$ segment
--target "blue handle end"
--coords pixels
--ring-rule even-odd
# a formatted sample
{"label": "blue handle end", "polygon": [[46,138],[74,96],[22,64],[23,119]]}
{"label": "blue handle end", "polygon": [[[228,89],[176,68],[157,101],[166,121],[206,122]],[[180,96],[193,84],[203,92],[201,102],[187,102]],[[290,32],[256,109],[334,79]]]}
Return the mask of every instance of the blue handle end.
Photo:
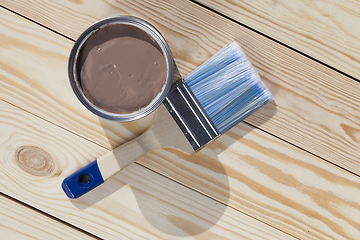
{"label": "blue handle end", "polygon": [[68,177],[64,179],[63,184],[62,182],[62,187],[64,191],[69,198],[74,199],[79,197],[98,186],[104,182],[103,178],[98,167],[97,160],[95,160],[77,171]]}

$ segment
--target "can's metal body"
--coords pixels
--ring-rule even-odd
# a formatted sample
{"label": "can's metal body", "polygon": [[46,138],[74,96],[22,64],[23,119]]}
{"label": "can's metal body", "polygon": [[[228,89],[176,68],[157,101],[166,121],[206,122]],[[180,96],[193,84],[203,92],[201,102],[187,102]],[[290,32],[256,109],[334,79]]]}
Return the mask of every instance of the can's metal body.
{"label": "can's metal body", "polygon": [[[167,95],[170,89],[174,76],[175,67],[173,58],[169,47],[164,38],[156,28],[149,23],[139,18],[130,16],[118,16],[104,19],[92,25],[82,33],[75,43],[69,57],[68,68],[68,72],[71,85],[74,92],[77,97],[84,106],[92,112],[100,117],[107,119],[121,122],[132,121],[143,117],[154,111],[163,101]],[[90,38],[96,31],[112,24],[123,24],[135,26],[148,34],[159,46],[167,64],[167,74],[166,81],[161,91],[152,101],[149,105],[135,112],[123,114],[109,112],[96,106],[87,99],[84,94],[81,87],[80,80],[76,72],[77,66],[76,66],[79,53],[83,45],[89,37]]]}

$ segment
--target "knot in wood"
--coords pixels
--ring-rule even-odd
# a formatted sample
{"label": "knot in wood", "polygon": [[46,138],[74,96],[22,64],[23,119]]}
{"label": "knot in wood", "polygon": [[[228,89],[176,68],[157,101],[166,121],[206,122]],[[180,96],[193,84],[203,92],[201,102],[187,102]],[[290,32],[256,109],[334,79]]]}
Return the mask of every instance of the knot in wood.
{"label": "knot in wood", "polygon": [[51,156],[45,151],[38,147],[32,146],[22,146],[17,149],[17,150],[15,154],[15,159],[20,168],[26,172],[33,175],[38,176],[44,176],[49,174],[53,171],[54,167],[54,162]]}

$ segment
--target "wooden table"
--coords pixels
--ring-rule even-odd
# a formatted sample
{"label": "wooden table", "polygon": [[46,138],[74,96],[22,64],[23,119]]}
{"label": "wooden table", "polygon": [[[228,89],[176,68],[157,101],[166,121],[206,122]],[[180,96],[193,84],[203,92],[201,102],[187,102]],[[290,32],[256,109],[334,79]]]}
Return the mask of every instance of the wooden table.
{"label": "wooden table", "polygon": [[[360,1],[257,0],[253,1],[199,0],[148,1],[42,0],[0,0],[0,157],[0,239],[98,239],[360,239],[360,51]],[[237,40],[276,99],[264,107],[198,153],[190,156],[173,149],[159,149],[153,151],[90,193],[76,200],[69,200],[60,187],[62,180],[75,170],[109,151],[141,134],[151,123],[153,115],[141,120],[123,124],[100,119],[85,109],[72,92],[67,75],[68,56],[74,42],[81,32],[97,20],[123,14],[137,16],[150,22],[162,33],[169,44],[181,73],[184,77],[231,40]]]}

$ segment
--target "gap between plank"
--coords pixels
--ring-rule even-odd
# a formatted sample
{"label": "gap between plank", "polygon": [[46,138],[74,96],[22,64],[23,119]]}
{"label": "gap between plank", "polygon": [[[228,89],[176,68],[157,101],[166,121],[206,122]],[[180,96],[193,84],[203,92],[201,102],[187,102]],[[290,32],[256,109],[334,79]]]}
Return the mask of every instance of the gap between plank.
{"label": "gap between plank", "polygon": [[[345,76],[358,82],[360,82],[360,80],[335,68],[316,59],[304,53],[269,36],[257,30],[221,13],[205,5],[194,0],[188,0],[191,2],[226,19],[236,23],[246,28],[279,44],[306,57],[335,71]],[[360,177],[360,175],[353,172],[328,160],[309,151],[288,141],[277,136],[259,127],[249,123],[245,119],[243,122],[248,125],[270,135],[291,145],[314,156],[335,166],[349,173],[353,174],[358,177]],[[61,36],[71,41],[75,42],[75,40],[59,32],[29,18],[19,13],[1,5],[0,6],[4,9],[13,13],[25,19]],[[83,136],[78,134],[52,122],[15,105],[3,99],[2,100],[9,104],[48,122],[67,131],[76,135],[84,139],[101,147],[110,151],[111,149],[105,147]],[[160,174],[164,177],[165,175]]]}
{"label": "gap between plank", "polygon": [[189,1],[222,17],[233,22],[242,26],[256,33],[273,41],[285,47],[314,61],[322,65],[347,77],[360,83],[360,79],[358,79],[344,72],[325,63],[313,57],[294,48],[274,38],[259,31],[228,16],[201,3],[195,0],[189,0]]}
{"label": "gap between plank", "polygon": [[[194,4],[199,6],[220,16],[252,31],[277,43],[283,46],[316,62],[353,80],[360,82],[360,79],[358,79],[344,72],[325,63],[288,45],[259,31],[234,19],[201,3],[200,3],[195,0],[188,0]],[[29,21],[34,23],[67,39],[72,41],[75,42],[76,40],[69,37],[63,34],[36,21],[2,5],[0,5],[2,8],[28,20]]]}
{"label": "gap between plank", "polygon": [[139,162],[134,162],[137,164],[142,167],[143,167],[155,173],[160,175],[169,180],[175,182],[180,185],[188,189],[206,197],[218,203],[219,204],[223,205],[249,217],[266,225],[287,235],[300,240],[300,238],[294,236],[274,226],[270,225],[270,224],[258,219],[255,217],[225,203],[220,200],[197,189],[183,183],[175,179],[161,173],[160,173],[144,164]]}
{"label": "gap between plank", "polygon": [[48,27],[47,26],[35,21],[28,17],[17,12],[2,5],[0,5],[0,7],[25,19],[42,27],[63,37],[74,42],[75,42],[75,40],[55,30]]}
{"label": "gap between plank", "polygon": [[[217,14],[220,16],[238,24],[267,38],[298,53],[329,68],[354,80],[360,82],[360,80],[357,79],[318,60],[299,51],[279,41],[256,30],[215,10],[212,9],[194,0],[188,0],[192,3]],[[295,147],[323,160],[334,165],[335,166],[340,168],[359,177],[360,175],[354,173],[349,170],[345,169],[345,168],[335,164],[330,161],[311,152],[303,148],[281,138],[257,126],[248,123],[245,118],[243,122],[254,128],[264,132]],[[33,23],[38,25],[67,39],[75,42],[75,40],[59,32],[48,27],[25,16],[4,6],[0,5],[4,9],[13,13]],[[15,105],[3,99],[0,99],[10,104],[15,107],[16,107],[33,115],[65,130],[91,142],[95,144],[108,150],[112,150],[105,147],[79,134],[54,123],[37,115]]]}
{"label": "gap between plank", "polygon": [[[360,80],[345,73],[308,55],[273,38],[255,29],[227,16],[226,15],[215,10],[205,5],[194,0],[189,0],[190,2],[216,14],[224,18],[242,26],[252,31],[273,41],[312,60],[329,68],[345,76],[358,82],[360,82]],[[243,122],[254,128],[259,130],[287,143],[318,158],[331,164],[341,169],[358,177],[360,177],[360,175],[353,172],[328,160],[309,151],[288,141],[273,134],[259,127],[249,123],[245,119]],[[25,109],[19,107],[3,99],[1,99],[9,104],[48,122],[67,131],[76,135],[84,139],[101,147],[110,151],[111,149],[107,148],[104,146],[70,130],[30,112]],[[33,23],[38,25],[67,39],[75,42],[75,40],[59,32],[29,18],[19,13],[4,6],[0,5],[4,9],[13,13]],[[159,175],[166,176],[161,174]]]}
{"label": "gap between plank", "polygon": [[[358,177],[360,177],[360,175],[349,170],[328,160],[309,151],[292,143],[289,141],[283,139],[265,130],[261,129],[258,130],[260,130],[286,143],[303,151],[309,154],[333,165],[334,166],[339,168],[345,171]],[[244,120],[243,122],[250,126],[258,129],[258,128],[252,124],[247,122]]]}
{"label": "gap between plank", "polygon": [[27,113],[32,115],[33,116],[45,121],[68,132],[73,134],[86,140],[94,144],[107,150],[111,151],[112,150],[96,142],[81,135],[57,124],[48,120],[47,119],[37,115],[25,109],[10,102],[4,99],[0,98],[0,100],[6,103]]}
{"label": "gap between plank", "polygon": [[[360,80],[352,76],[318,60],[304,53],[269,36],[255,29],[229,17],[198,2],[194,0],[189,0],[189,1],[222,17],[250,30],[275,42],[310,59],[343,75],[355,81],[360,82]],[[236,211],[241,213],[269,226],[290,236],[296,239],[300,239],[284,231],[273,226],[254,217],[235,208],[224,203],[217,199],[183,183],[166,175],[165,175],[154,170],[141,163],[135,162],[136,164],[164,177],[202,195],[230,208]],[[12,197],[0,192],[0,195],[5,197],[49,217],[84,233],[97,239],[102,239],[86,231],[49,214],[31,206]],[[360,175],[356,174],[321,157],[288,141],[285,140],[271,133],[249,123],[245,121],[242,121],[246,124],[254,128],[262,131],[270,135],[314,156],[331,164],[356,176],[360,177]],[[13,104],[3,99],[1,100],[38,118],[46,121],[69,132],[101,147],[105,149],[111,150],[93,141],[63,127],[37,115],[27,110]],[[75,42],[75,40],[69,37],[34,20],[4,6],[0,5],[4,9],[13,13],[33,23],[38,25],[67,39],[71,41]]]}
{"label": "gap between plank", "polygon": [[[151,168],[144,164],[139,162],[134,163],[152,172],[161,176],[186,188],[199,194],[227,207],[228,207],[255,220],[267,225],[296,239],[300,239],[282,230],[263,221],[256,218],[240,210],[225,203],[220,200],[197,189],[168,176]],[[31,209],[63,223],[98,239],[102,239],[90,233],[60,219],[32,206],[10,196],[4,193],[0,192],[0,196],[3,196],[25,206]],[[0,100],[9,104],[15,108],[17,108],[35,117],[45,121],[55,126],[67,131],[72,134],[79,136],[88,141],[96,144],[101,147],[106,148],[98,144],[71,131],[45,119],[30,112],[7,101],[1,98]]]}
{"label": "gap between plank", "polygon": [[52,219],[72,228],[85,234],[96,239],[103,239],[93,234],[82,229],[67,222],[49,214],[32,206],[14,198],[2,192],[0,192],[0,196],[8,199],[27,208],[36,212]]}

